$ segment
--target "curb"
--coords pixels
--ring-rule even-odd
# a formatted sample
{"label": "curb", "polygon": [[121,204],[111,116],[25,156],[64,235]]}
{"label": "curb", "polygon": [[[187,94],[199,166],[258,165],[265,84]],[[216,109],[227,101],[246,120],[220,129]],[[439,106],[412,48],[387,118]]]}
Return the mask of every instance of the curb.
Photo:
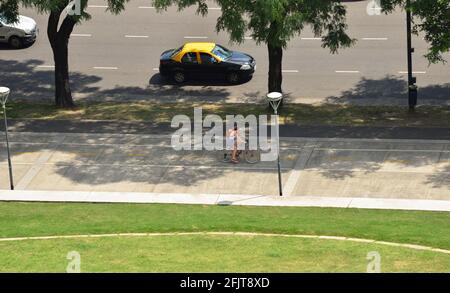
{"label": "curb", "polygon": [[286,196],[282,197],[277,196],[259,195],[217,194],[162,193],[113,192],[57,191],[4,190],[0,190],[0,201],[43,202],[99,203],[143,203],[150,204],[154,203],[163,204],[198,204],[232,206],[267,206],[290,207],[322,207],[376,209],[431,211],[450,212],[450,200],[395,199],[385,198],[341,197]]}

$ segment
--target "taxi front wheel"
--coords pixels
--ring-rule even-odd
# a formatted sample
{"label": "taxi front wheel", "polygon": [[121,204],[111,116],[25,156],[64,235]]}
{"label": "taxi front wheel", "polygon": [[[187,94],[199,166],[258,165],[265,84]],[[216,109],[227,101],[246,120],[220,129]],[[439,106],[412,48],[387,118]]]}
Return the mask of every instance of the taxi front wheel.
{"label": "taxi front wheel", "polygon": [[184,73],[179,71],[178,71],[174,73],[173,77],[175,81],[175,82],[180,83],[181,83],[185,82],[186,78]]}

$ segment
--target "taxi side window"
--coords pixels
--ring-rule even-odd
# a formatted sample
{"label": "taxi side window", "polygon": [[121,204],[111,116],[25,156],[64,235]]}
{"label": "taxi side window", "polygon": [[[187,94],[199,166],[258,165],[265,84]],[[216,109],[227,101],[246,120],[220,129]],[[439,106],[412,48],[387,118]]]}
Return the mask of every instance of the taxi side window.
{"label": "taxi side window", "polygon": [[200,57],[202,64],[212,64],[217,63],[217,61],[212,55],[205,53],[200,53]]}
{"label": "taxi side window", "polygon": [[197,58],[197,56],[195,52],[188,52],[181,58],[182,63],[196,64],[198,63]]}

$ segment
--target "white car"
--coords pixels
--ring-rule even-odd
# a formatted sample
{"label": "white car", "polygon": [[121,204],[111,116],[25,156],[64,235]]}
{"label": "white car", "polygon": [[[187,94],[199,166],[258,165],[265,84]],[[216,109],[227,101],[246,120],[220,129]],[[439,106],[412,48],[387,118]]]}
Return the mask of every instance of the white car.
{"label": "white car", "polygon": [[5,18],[0,13],[0,42],[8,43],[14,48],[20,48],[25,45],[33,43],[36,39],[38,32],[37,25],[35,21],[31,18],[24,16],[20,15],[17,22],[13,23],[8,23]]}

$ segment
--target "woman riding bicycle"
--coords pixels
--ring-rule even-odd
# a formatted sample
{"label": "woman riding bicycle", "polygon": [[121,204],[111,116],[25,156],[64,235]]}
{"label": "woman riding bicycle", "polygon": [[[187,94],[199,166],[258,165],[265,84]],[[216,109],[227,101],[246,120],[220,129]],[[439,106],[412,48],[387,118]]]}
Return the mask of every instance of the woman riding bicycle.
{"label": "woman riding bicycle", "polygon": [[232,149],[232,153],[231,160],[234,163],[239,163],[238,158],[237,160],[238,152],[238,144],[241,140],[239,134],[237,124],[235,121],[234,126],[234,127],[228,130],[227,133],[226,139],[227,145],[227,149]]}

